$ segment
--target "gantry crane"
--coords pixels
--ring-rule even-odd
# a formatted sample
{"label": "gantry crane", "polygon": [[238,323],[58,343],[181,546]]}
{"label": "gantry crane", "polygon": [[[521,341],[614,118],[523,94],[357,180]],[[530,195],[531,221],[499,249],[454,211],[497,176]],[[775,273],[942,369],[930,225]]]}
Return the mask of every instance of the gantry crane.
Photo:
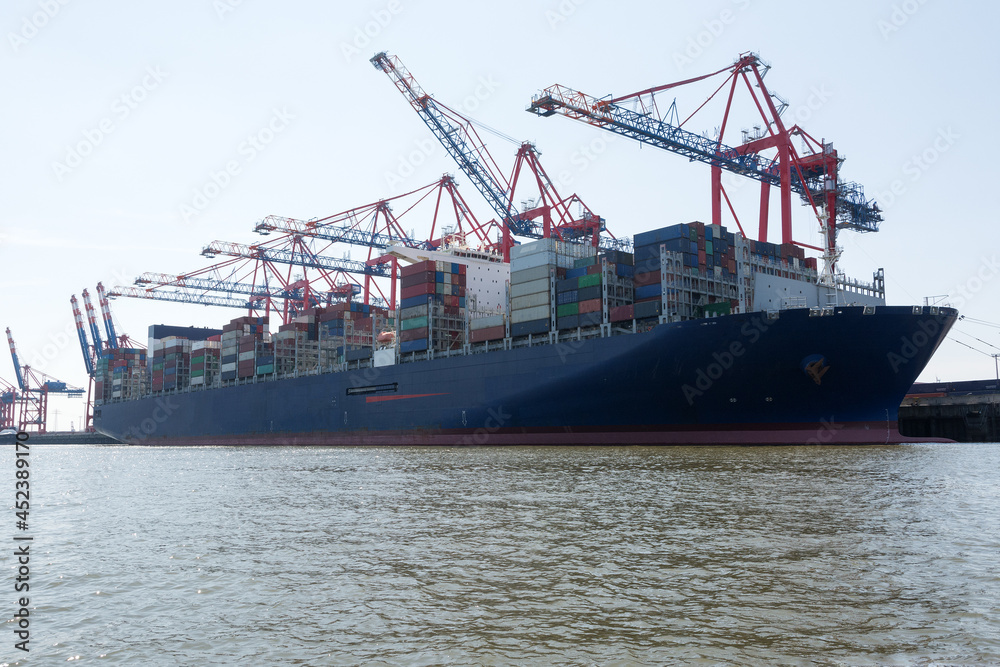
{"label": "gantry crane", "polygon": [[82,293],[88,323],[90,330],[92,342],[96,357],[99,358],[104,350],[104,345],[96,319],[96,313],[91,301],[89,291],[85,288]]}
{"label": "gantry crane", "polygon": [[[876,231],[883,215],[876,203],[865,198],[863,188],[859,184],[842,181],[839,176],[840,158],[831,143],[819,142],[798,126],[786,128],[780,114],[787,105],[764,85],[763,78],[769,68],[755,53],[742,54],[731,66],[705,75],[609,99],[600,99],[560,85],[551,86],[533,98],[527,110],[543,117],[559,114],[711,165],[712,223],[720,226],[724,197],[739,227],[743,230],[721,182],[722,170],[761,181],[759,240],[766,241],[769,193],[772,184],[780,187],[782,242],[820,250],[824,255],[823,283],[832,285],[839,253],[836,244],[836,230],[846,228],[861,232]],[[682,127],[694,114],[681,122],[673,104],[661,115],[655,97],[658,93],[725,73],[729,75],[699,110],[728,84],[728,97],[717,137],[701,136]],[[763,130],[744,134],[742,144],[735,146],[725,145],[724,139],[736,89],[742,80],[763,120]],[[793,241],[791,219],[793,191],[813,209],[820,224],[824,240],[823,248]],[[805,143],[804,153],[800,155],[793,142],[795,136]],[[625,103],[637,104],[638,110],[626,108]],[[765,151],[776,151],[770,157],[763,155]]]}
{"label": "gantry crane", "polygon": [[18,420],[19,431],[46,433],[48,394],[63,394],[77,397],[84,393],[83,389],[74,387],[33,369],[27,365],[20,365],[11,331],[8,326],[6,332],[21,396]]}
{"label": "gantry crane", "polygon": [[71,302],[74,320],[88,376],[93,376],[94,372],[94,355],[86,336],[86,332],[76,295],[71,295]]}
{"label": "gantry crane", "polygon": [[[503,232],[502,248],[505,260],[509,261],[509,251],[514,243],[512,237],[545,238],[552,236],[576,238],[589,235],[594,245],[617,249],[628,247],[628,241],[599,236],[605,228],[603,219],[585,206],[578,196],[561,197],[538,160],[538,150],[529,142],[521,143],[511,178],[505,177],[468,118],[438,101],[424,91],[398,57],[382,52],[370,59],[375,68],[386,73],[441,144],[483,196],[498,216]],[[518,212],[514,204],[515,193],[524,166],[533,174],[539,194],[539,202],[529,210]],[[571,210],[576,204],[583,209],[583,214],[577,219]]]}

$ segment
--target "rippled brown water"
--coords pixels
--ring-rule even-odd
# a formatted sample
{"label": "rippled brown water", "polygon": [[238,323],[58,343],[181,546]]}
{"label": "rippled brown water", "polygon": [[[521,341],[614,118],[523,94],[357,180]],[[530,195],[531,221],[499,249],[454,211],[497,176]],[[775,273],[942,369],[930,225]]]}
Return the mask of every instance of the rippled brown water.
{"label": "rippled brown water", "polygon": [[[993,445],[931,445],[863,448],[661,448],[337,449],[37,447],[32,450],[32,650],[27,660],[14,649],[11,631],[0,632],[0,664],[60,664],[79,655],[80,664],[132,664],[645,665],[883,665],[1000,663],[1000,447]],[[14,610],[12,549],[3,548],[0,611],[10,620]],[[0,493],[13,505],[13,461],[9,446],[0,453]]]}

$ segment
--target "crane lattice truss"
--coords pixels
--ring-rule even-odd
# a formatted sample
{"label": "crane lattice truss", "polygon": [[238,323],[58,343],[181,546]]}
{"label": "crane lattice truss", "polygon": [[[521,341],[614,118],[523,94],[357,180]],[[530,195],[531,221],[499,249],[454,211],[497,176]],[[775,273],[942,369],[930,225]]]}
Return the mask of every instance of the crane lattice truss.
{"label": "crane lattice truss", "polygon": [[78,301],[75,295],[71,295],[72,310],[80,344],[86,367],[88,376],[93,376],[94,372],[94,354],[88,342]]}
{"label": "crane lattice truss", "polygon": [[[112,297],[126,297],[239,308],[251,312],[279,314],[285,323],[306,308],[327,305],[362,294],[364,303],[385,307],[395,302],[397,257],[374,252],[397,245],[431,250],[440,246],[446,237],[435,238],[435,234],[447,230],[448,238],[474,236],[481,245],[489,242],[489,235],[473,216],[451,177],[446,175],[436,181],[413,191],[322,218],[306,221],[270,215],[254,227],[261,235],[280,234],[265,244],[249,245],[217,241],[204,248],[202,254],[209,257],[224,255],[231,258],[210,266],[184,274],[144,273],[134,282],[143,288],[117,286],[109,292]],[[422,205],[433,206],[429,240],[416,240],[403,230],[402,218]],[[324,255],[335,243],[368,247],[367,261],[330,258]],[[372,279],[391,275],[392,279],[388,301]],[[294,280],[291,274],[296,268],[313,271],[314,278]],[[310,241],[326,243],[321,250],[313,250]],[[394,214],[392,204],[403,207],[402,214]],[[357,282],[351,275],[364,275],[364,283]],[[372,296],[373,287],[382,296]]]}
{"label": "crane lattice truss", "polygon": [[96,318],[96,313],[91,301],[89,291],[85,288],[82,292],[86,313],[88,323],[90,330],[93,346],[96,356],[100,356],[103,350],[103,344]]}
{"label": "crane lattice truss", "polygon": [[[712,223],[721,225],[723,197],[739,227],[743,229],[721,182],[722,169],[761,181],[761,196],[758,239],[766,241],[769,193],[772,184],[780,188],[782,242],[814,247],[793,241],[791,222],[791,193],[795,193],[814,210],[824,230],[824,249],[825,257],[836,259],[836,229],[847,228],[862,232],[877,231],[882,215],[876,203],[866,199],[861,185],[841,181],[839,175],[841,159],[830,143],[818,142],[797,125],[786,129],[780,114],[787,104],[766,89],[763,78],[768,69],[756,54],[743,54],[733,65],[710,74],[652,88],[612,99],[600,99],[560,85],[549,87],[533,98],[527,110],[541,116],[559,114],[710,165],[712,182]],[[657,93],[726,73],[728,77],[695,112],[701,109],[721,91],[728,88],[725,112],[716,138],[698,135],[683,128],[693,114],[680,123],[674,104],[662,115],[656,103]],[[736,89],[743,82],[762,120],[765,131],[751,135],[744,133],[743,142],[735,146],[725,145],[724,140]],[[793,137],[799,137],[806,146],[801,155],[793,143]],[[635,109],[625,108],[624,103],[635,104]]]}
{"label": "crane lattice truss", "polygon": [[[396,245],[432,250],[442,245],[442,238],[435,239],[439,224],[439,216],[449,209],[454,214],[453,233],[465,236],[472,234],[480,244],[489,244],[489,236],[471,213],[450,175],[444,175],[441,179],[410,192],[356,207],[327,217],[306,221],[278,216],[269,216],[255,226],[255,231],[263,235],[275,232],[292,235],[296,234],[326,241],[382,249]],[[420,241],[410,238],[403,230],[399,219],[433,196],[435,196],[434,209],[428,240]],[[392,207],[393,202],[405,204],[407,208],[397,218]],[[414,201],[403,201],[410,198]]]}
{"label": "crane lattice truss", "polygon": [[62,394],[79,396],[85,393],[83,389],[68,385],[26,365],[20,366],[15,344],[9,326],[6,333],[21,395],[15,401],[11,413],[17,421],[19,431],[41,433],[46,433],[48,394]]}
{"label": "crane lattice truss", "polygon": [[[561,238],[579,238],[590,235],[595,246],[619,249],[627,246],[629,242],[599,235],[605,228],[603,219],[585,206],[578,196],[561,197],[538,161],[538,153],[532,143],[521,143],[511,177],[506,177],[487,149],[470,119],[434,99],[423,90],[398,57],[381,52],[370,59],[375,68],[386,73],[441,144],[479,191],[497,215],[503,231],[501,245],[505,260],[509,260],[509,250],[514,244],[513,235],[529,238],[547,238],[554,235]],[[526,211],[518,212],[514,204],[516,191],[524,167],[533,174],[538,195],[536,204]],[[582,214],[576,218],[571,211],[575,204],[582,208]]]}
{"label": "crane lattice truss", "polygon": [[0,378],[0,430],[7,428],[18,428],[18,424],[16,407],[18,406],[17,388]]}

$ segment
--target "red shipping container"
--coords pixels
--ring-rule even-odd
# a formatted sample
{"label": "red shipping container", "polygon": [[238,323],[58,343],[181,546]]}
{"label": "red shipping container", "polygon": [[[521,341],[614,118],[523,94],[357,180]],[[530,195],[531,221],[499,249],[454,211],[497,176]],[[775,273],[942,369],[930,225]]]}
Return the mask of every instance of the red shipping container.
{"label": "red shipping container", "polygon": [[431,282],[430,283],[435,282],[435,272],[422,272],[406,276],[400,278],[400,286],[403,288],[410,287],[418,284]]}
{"label": "red shipping container", "polygon": [[371,332],[373,323],[371,317],[367,317],[359,319],[353,321],[353,326],[355,331]]}
{"label": "red shipping container", "polygon": [[587,267],[587,274],[590,275],[601,273],[602,269],[602,263],[598,262]]}
{"label": "red shipping container", "polygon": [[615,322],[630,320],[634,318],[634,305],[627,305],[612,308],[610,309],[609,316],[610,321]]}
{"label": "red shipping container", "polygon": [[405,288],[402,288],[400,298],[404,299],[427,294],[435,294],[435,283],[427,283]]}
{"label": "red shipping container", "polygon": [[467,266],[463,264],[459,264],[459,275],[463,275],[463,276],[467,274]]}
{"label": "red shipping container", "polygon": [[704,249],[699,249],[698,255],[699,263],[699,267],[704,268],[706,264],[706,253]]}
{"label": "red shipping container", "polygon": [[421,273],[431,272],[435,272],[436,268],[436,263],[432,260],[425,260],[425,261],[401,267],[400,272],[400,277],[406,277]]}
{"label": "red shipping container", "polygon": [[425,328],[419,328],[415,329],[411,329],[400,332],[400,341],[403,342],[414,340],[425,339],[427,338],[428,330]]}
{"label": "red shipping container", "polygon": [[504,338],[505,334],[505,328],[502,324],[498,326],[485,328],[471,331],[471,342],[475,343],[490,340],[496,340]]}
{"label": "red shipping container", "polygon": [[579,302],[579,313],[583,313],[600,312],[602,309],[602,299],[592,299]]}
{"label": "red shipping container", "polygon": [[659,284],[661,281],[660,271],[654,271],[652,272],[636,273],[634,276],[634,285],[638,287],[655,284]]}

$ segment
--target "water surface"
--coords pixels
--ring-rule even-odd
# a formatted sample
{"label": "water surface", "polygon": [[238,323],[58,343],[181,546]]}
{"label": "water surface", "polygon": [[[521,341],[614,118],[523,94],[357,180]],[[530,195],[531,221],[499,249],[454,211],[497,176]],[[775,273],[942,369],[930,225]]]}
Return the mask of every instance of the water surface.
{"label": "water surface", "polygon": [[[911,445],[882,447],[633,448],[149,448],[118,446],[37,446],[31,449],[31,653],[14,651],[11,631],[0,634],[0,664],[57,664],[78,656],[80,664],[148,664],[623,665],[907,665],[1000,663],[1000,519],[1000,445]],[[3,548],[0,611],[9,622],[15,611],[13,548]],[[7,545],[14,536],[12,447],[0,452],[8,513]]]}

